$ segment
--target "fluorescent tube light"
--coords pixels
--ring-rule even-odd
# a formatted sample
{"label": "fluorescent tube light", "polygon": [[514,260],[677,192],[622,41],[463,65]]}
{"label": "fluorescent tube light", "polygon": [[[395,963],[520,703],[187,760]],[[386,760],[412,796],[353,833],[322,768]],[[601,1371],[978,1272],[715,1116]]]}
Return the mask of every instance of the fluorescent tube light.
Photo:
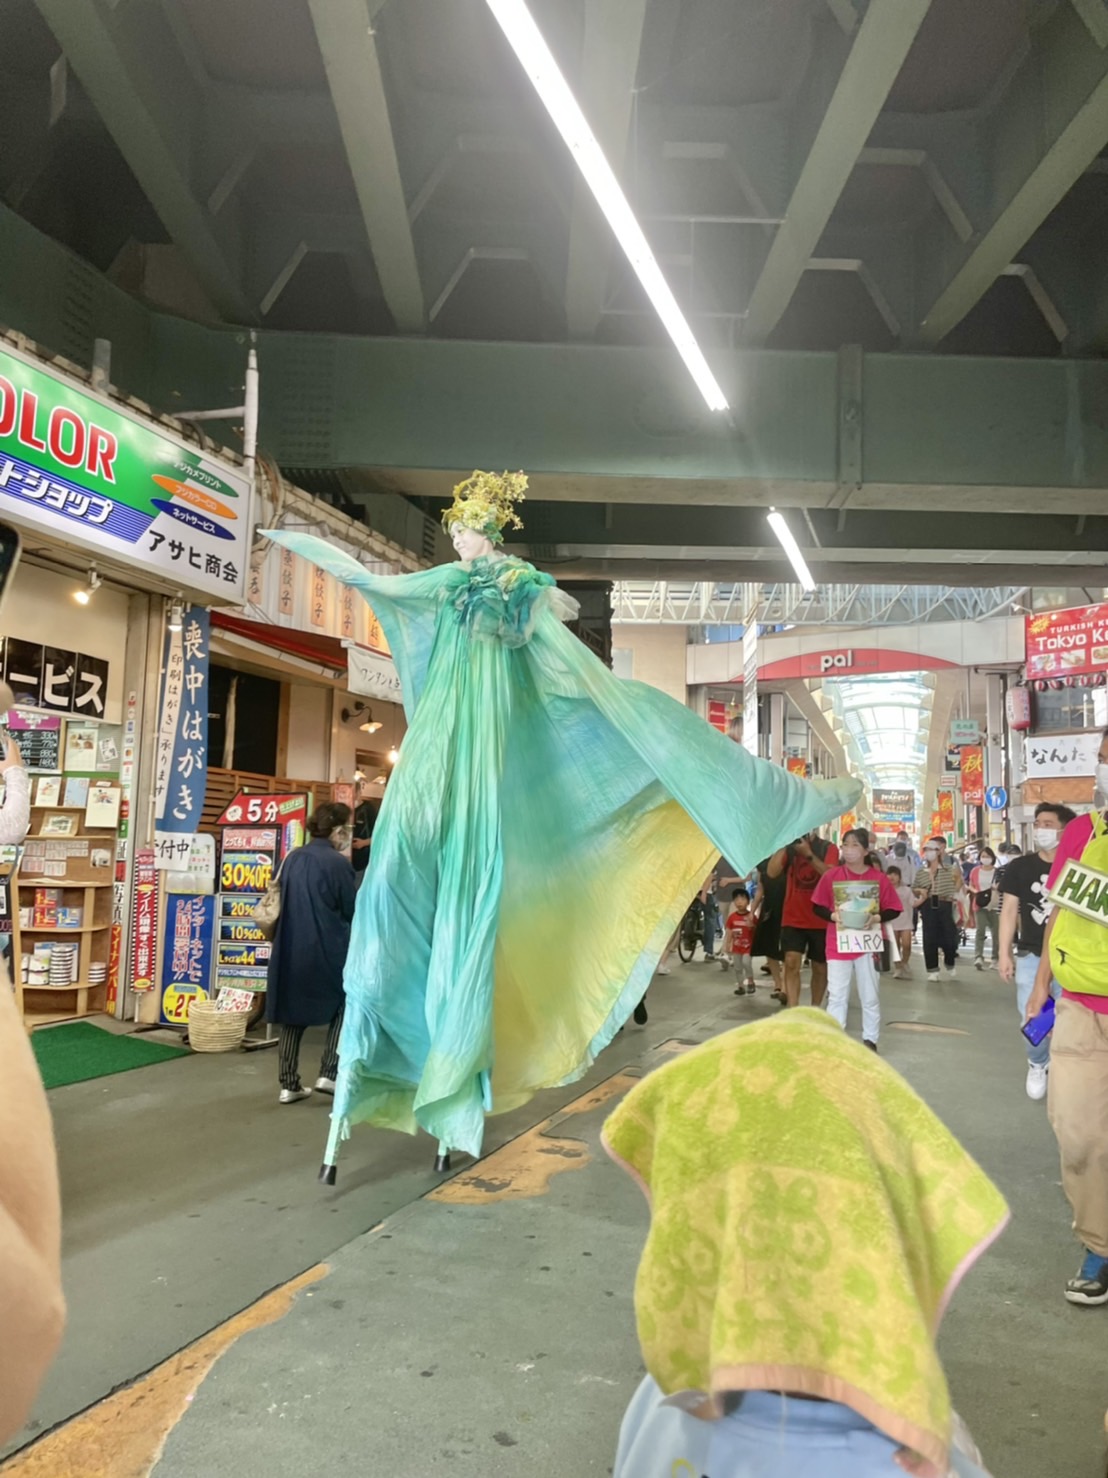
{"label": "fluorescent tube light", "polygon": [[545,41],[524,0],[486,0],[492,12],[567,145],[626,256],[710,409],[725,411],[729,405],[664,277],[615,175]]}
{"label": "fluorescent tube light", "polygon": [[767,516],[767,520],[789,558],[800,585],[806,591],[814,591],[815,582],[797,543],[783,515],[772,508]]}

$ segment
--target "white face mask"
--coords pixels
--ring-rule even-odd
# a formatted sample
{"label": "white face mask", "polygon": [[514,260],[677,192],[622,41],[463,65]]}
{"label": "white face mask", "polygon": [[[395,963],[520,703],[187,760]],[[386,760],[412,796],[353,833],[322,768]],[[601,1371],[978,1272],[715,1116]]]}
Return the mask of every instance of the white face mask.
{"label": "white face mask", "polygon": [[1094,804],[1098,807],[1108,806],[1108,763],[1101,762],[1097,764],[1095,773]]}
{"label": "white face mask", "polygon": [[856,866],[862,863],[864,856],[864,852],[862,848],[856,845],[847,844],[843,849],[843,859],[846,864]]}
{"label": "white face mask", "polygon": [[1040,851],[1054,851],[1059,844],[1060,832],[1052,828],[1036,827],[1033,834],[1036,849]]}
{"label": "white face mask", "polygon": [[926,861],[930,861],[936,859],[939,854],[936,848],[924,848],[923,856]]}

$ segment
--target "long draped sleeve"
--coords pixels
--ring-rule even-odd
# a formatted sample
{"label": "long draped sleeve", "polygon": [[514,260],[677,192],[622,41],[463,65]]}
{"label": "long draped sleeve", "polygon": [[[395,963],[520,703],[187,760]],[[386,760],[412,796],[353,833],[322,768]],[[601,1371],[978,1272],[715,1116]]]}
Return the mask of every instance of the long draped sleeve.
{"label": "long draped sleeve", "polygon": [[316,565],[360,593],[373,610],[385,634],[401,683],[405,711],[410,722],[425,687],[438,614],[442,601],[458,582],[457,565],[447,565],[398,576],[374,576],[350,555],[317,536],[279,530],[261,530],[264,536]]}

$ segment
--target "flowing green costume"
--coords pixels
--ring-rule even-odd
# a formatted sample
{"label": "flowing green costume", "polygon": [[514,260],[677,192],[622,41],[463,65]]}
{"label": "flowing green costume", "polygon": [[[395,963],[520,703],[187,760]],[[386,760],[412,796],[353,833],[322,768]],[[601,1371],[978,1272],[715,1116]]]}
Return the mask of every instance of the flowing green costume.
{"label": "flowing green costume", "polygon": [[520,559],[495,555],[396,577],[373,577],[351,557],[310,535],[270,532],[270,537],[362,592],[384,629],[400,676],[409,728],[376,824],[371,862],[358,898],[344,981],[347,999],[328,1163],[353,1123],[368,1122],[412,1133],[420,1126],[447,1146],[480,1154],[485,1115],[517,1107],[542,1088],[572,1082],[586,1072],[644,995],[671,933],[720,852],[742,872],[783,844],[853,807],[861,787],[851,779],[809,783],[752,756],[672,699],[641,683],[619,680],[563,626],[577,607],[547,576]]}

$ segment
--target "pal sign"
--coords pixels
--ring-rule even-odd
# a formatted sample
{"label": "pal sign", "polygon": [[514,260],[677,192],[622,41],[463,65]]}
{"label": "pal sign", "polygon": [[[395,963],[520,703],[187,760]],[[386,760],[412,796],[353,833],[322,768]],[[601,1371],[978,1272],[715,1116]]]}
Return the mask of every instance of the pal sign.
{"label": "pal sign", "polygon": [[853,664],[853,651],[846,651],[822,653],[819,657],[819,668],[821,673],[827,673],[832,671],[849,669]]}

